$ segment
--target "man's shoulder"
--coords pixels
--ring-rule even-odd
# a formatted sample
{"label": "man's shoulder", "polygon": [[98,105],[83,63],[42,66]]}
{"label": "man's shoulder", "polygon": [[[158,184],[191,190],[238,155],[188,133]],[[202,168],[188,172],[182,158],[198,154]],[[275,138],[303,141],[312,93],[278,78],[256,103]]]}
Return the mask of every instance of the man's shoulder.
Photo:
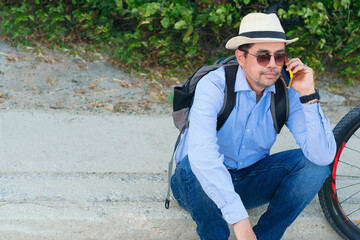
{"label": "man's shoulder", "polygon": [[220,89],[224,90],[225,88],[225,70],[223,66],[220,67],[208,73],[201,78],[198,84],[199,86],[197,87],[208,87],[215,86]]}

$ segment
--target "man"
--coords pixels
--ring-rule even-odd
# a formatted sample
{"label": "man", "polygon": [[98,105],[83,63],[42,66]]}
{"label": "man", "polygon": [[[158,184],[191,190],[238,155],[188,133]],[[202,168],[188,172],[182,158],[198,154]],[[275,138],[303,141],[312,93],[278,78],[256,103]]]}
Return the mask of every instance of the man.
{"label": "man", "polygon": [[[176,152],[177,167],[171,181],[173,194],[180,206],[190,212],[197,225],[197,232],[201,239],[228,239],[230,232],[227,224],[232,224],[237,239],[280,239],[287,228],[314,197],[330,173],[328,165],[335,155],[336,145],[328,118],[323,114],[319,102],[319,97],[314,87],[313,70],[305,65],[297,58],[290,59],[286,64],[288,70],[292,70],[294,77],[292,86],[289,90],[289,115],[286,125],[292,133],[300,149],[269,155],[270,149],[275,141],[276,135],[270,110],[271,92],[275,91],[274,84],[279,77],[285,58],[285,45],[293,42],[299,39],[286,40],[284,31],[277,16],[273,14],[251,13],[244,17],[240,26],[239,36],[231,38],[225,48],[234,50],[239,66],[235,82],[236,104],[226,122],[220,130],[216,132],[217,115],[223,106],[225,83],[225,73],[222,67],[204,76],[197,85],[193,105],[189,116],[190,124]],[[268,208],[255,226],[251,227],[246,209],[257,207],[269,202]]]}

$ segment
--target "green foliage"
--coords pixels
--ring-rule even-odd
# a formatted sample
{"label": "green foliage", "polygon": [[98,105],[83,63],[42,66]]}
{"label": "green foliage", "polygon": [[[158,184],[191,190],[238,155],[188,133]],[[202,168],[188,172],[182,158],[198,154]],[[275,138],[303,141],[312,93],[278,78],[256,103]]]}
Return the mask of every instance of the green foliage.
{"label": "green foliage", "polygon": [[337,0],[333,1],[324,1],[314,2],[310,5],[306,2],[299,1],[295,2],[289,1],[290,7],[288,14],[280,10],[279,15],[285,18],[292,16],[301,17],[305,22],[288,32],[288,37],[299,37],[300,41],[291,45],[290,50],[295,55],[306,59],[309,65],[315,66],[319,70],[325,70],[325,68],[331,71],[338,71],[341,75],[345,77],[345,82],[350,84],[354,82],[354,79],[360,79],[360,2],[351,0]]}
{"label": "green foliage", "polygon": [[[35,41],[63,46],[73,43],[82,42],[107,50],[112,57],[128,65],[133,69],[150,71],[158,66],[178,73],[192,71],[200,64],[208,63],[219,57],[232,54],[224,49],[224,44],[228,38],[237,34],[241,18],[249,12],[262,11],[268,6],[268,1],[264,0],[253,1],[249,0],[206,0],[202,1],[196,0],[189,1],[183,0],[155,0],[151,1],[143,0],[37,0],[33,1],[25,0],[0,2],[0,16],[2,33],[26,45],[30,44]],[[348,83],[352,83],[354,78],[360,79],[360,2],[353,0],[342,0],[304,1],[285,0],[281,2],[290,7],[288,13],[281,9],[277,13],[283,18],[299,17],[303,20],[298,25],[287,30],[287,38],[300,37],[299,41],[288,46],[289,55],[299,57],[318,71],[328,70],[337,71],[344,76]]]}

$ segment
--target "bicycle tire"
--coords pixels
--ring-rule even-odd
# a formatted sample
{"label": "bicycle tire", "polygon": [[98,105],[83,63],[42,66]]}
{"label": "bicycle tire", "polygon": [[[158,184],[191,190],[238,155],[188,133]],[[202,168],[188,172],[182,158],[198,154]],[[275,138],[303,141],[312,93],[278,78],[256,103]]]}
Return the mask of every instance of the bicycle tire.
{"label": "bicycle tire", "polygon": [[[348,141],[360,127],[360,104],[354,108],[342,118],[333,130],[337,145],[336,157],[330,166],[332,174],[326,180],[318,194],[321,207],[327,220],[340,237],[346,240],[360,240],[360,228],[351,221],[343,210],[339,198],[336,183],[337,178],[338,165],[342,152]],[[358,159],[359,163],[360,159]]]}

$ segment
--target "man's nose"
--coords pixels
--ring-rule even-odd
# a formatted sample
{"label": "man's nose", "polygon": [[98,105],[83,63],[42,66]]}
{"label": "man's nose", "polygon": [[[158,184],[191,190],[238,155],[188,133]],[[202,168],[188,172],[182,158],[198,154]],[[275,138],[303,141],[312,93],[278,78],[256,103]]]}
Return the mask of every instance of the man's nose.
{"label": "man's nose", "polygon": [[270,58],[270,60],[268,64],[267,65],[268,68],[273,68],[277,66],[275,59],[275,57],[273,54]]}

